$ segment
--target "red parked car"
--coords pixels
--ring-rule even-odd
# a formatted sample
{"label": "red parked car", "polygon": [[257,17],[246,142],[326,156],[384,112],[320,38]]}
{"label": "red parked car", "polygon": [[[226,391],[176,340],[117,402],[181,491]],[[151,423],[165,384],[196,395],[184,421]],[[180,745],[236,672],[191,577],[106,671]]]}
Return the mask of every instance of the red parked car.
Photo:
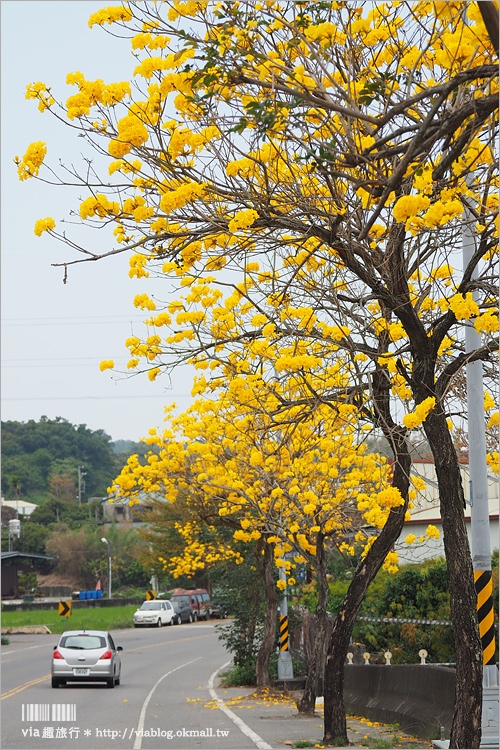
{"label": "red parked car", "polygon": [[170,602],[181,601],[186,601],[192,608],[196,619],[201,619],[208,620],[212,615],[212,606],[208,592],[204,589],[199,588],[197,589],[175,589],[173,593],[170,597]]}

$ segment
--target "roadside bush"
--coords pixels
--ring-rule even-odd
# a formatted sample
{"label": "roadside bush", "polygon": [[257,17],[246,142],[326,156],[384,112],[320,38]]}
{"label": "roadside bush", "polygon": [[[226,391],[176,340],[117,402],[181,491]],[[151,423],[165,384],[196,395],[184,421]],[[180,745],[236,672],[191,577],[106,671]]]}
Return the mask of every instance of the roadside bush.
{"label": "roadside bush", "polygon": [[231,672],[233,680],[240,679],[244,682],[233,682],[233,684],[255,684],[255,669],[256,657],[262,640],[265,608],[264,595],[260,577],[256,572],[254,553],[250,548],[246,555],[244,563],[239,565],[220,564],[211,569],[211,578],[214,593],[212,599],[215,606],[220,607],[223,612],[233,618],[230,622],[215,625],[220,637],[233,658],[234,668]]}
{"label": "roadside bush", "polygon": [[150,575],[144,566],[136,560],[133,560],[127,568],[124,569],[122,576],[123,585],[128,586],[147,589],[150,585]]}
{"label": "roadside bush", "polygon": [[[363,617],[450,621],[449,590],[446,562],[443,558],[438,558],[416,565],[405,565],[397,573],[391,573],[381,570],[369,588],[358,615]],[[392,663],[419,663],[418,651],[423,648],[428,651],[430,661],[437,663],[453,663],[455,659],[453,633],[450,625],[428,625],[417,623],[358,622],[353,629],[353,641],[364,643],[369,652],[382,654],[388,649],[393,655]],[[343,573],[336,564],[336,578],[330,581],[329,611],[336,616],[348,587],[348,569]],[[314,613],[317,597],[317,587],[314,581],[301,587],[299,602]],[[498,550],[492,556],[492,567],[494,607],[498,621]]]}
{"label": "roadside bush", "polygon": [[[447,569],[445,559],[437,558],[418,565],[405,565],[394,575],[381,570],[369,589],[360,612],[360,616],[384,617],[402,619],[451,620],[450,612]],[[450,625],[439,626],[414,623],[356,623],[353,637],[366,644],[368,650],[382,653],[388,649],[393,655],[392,663],[419,663],[419,649],[426,649],[432,662],[454,662],[455,658],[453,634]]]}

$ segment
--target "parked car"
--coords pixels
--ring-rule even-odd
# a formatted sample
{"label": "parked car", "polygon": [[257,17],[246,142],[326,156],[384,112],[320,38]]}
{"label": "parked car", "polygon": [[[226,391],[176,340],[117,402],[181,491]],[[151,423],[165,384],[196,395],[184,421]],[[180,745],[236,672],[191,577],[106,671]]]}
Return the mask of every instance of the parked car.
{"label": "parked car", "polygon": [[123,650],[122,646],[116,646],[110,633],[106,631],[88,630],[64,631],[53,651],[51,671],[51,685],[53,689],[71,682],[105,682],[109,689],[120,684],[121,670],[121,660],[119,654]]}
{"label": "parked car", "polygon": [[212,616],[211,602],[208,592],[204,589],[175,589],[173,593],[170,597],[170,602],[179,601],[185,601],[191,606],[198,619],[203,619],[207,620]]}
{"label": "parked car", "polygon": [[175,617],[175,612],[169,600],[149,600],[144,602],[138,610],[133,614],[133,623],[134,627],[147,626],[153,626],[160,627],[164,625],[172,625]]}
{"label": "parked car", "polygon": [[187,622],[192,623],[198,619],[197,612],[194,612],[191,606],[187,601],[181,600],[171,600],[172,607],[173,607],[176,614],[175,620],[174,624],[180,624],[183,622]]}

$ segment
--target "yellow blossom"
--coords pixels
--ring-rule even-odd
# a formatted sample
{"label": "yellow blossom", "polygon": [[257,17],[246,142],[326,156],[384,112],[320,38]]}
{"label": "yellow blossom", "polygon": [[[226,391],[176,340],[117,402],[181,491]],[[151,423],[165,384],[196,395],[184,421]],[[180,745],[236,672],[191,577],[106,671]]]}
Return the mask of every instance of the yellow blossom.
{"label": "yellow blossom", "polygon": [[43,219],[39,219],[35,224],[34,232],[36,236],[40,236],[45,231],[52,231],[55,227],[55,222],[53,218],[49,217]]}

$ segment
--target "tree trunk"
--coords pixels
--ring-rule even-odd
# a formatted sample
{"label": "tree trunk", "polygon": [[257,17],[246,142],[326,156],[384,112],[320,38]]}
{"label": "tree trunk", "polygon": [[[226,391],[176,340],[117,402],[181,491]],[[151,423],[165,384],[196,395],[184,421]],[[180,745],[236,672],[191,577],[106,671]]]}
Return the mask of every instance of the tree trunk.
{"label": "tree trunk", "polygon": [[328,572],[324,544],[324,536],[318,533],[316,545],[318,553],[311,560],[317,575],[318,585],[318,599],[315,611],[316,619],[316,631],[314,636],[313,651],[308,664],[308,669],[305,687],[302,697],[297,703],[299,713],[312,715],[315,710],[316,697],[318,693],[318,682],[324,667],[327,633],[328,618],[327,609],[329,598],[329,589],[327,576]]}
{"label": "tree trunk", "polygon": [[471,556],[464,517],[464,496],[458,459],[442,409],[436,406],[424,422],[425,432],[434,456],[439,491],[444,543],[449,579],[450,605],[455,644],[456,664],[456,680],[454,710],[450,738],[450,748],[479,748],[481,739],[482,679],[482,648],[479,634],[476,611],[476,599]]}
{"label": "tree trunk", "polygon": [[270,686],[269,669],[269,662],[275,647],[277,623],[277,601],[276,586],[273,575],[274,555],[272,545],[263,540],[263,545],[257,545],[257,565],[262,579],[266,606],[265,610],[263,638],[256,659],[256,682],[257,688],[261,689]]}
{"label": "tree trunk", "polygon": [[388,398],[378,406],[384,409],[385,419],[383,423],[384,432],[391,441],[395,458],[393,480],[393,486],[399,489],[405,504],[391,509],[384,527],[355,573],[334,623],[326,659],[324,679],[324,744],[348,744],[344,697],[344,664],[356,617],[367,590],[401,532],[403,526],[408,503],[408,494],[411,460],[406,440],[406,431],[397,427],[390,418]]}

